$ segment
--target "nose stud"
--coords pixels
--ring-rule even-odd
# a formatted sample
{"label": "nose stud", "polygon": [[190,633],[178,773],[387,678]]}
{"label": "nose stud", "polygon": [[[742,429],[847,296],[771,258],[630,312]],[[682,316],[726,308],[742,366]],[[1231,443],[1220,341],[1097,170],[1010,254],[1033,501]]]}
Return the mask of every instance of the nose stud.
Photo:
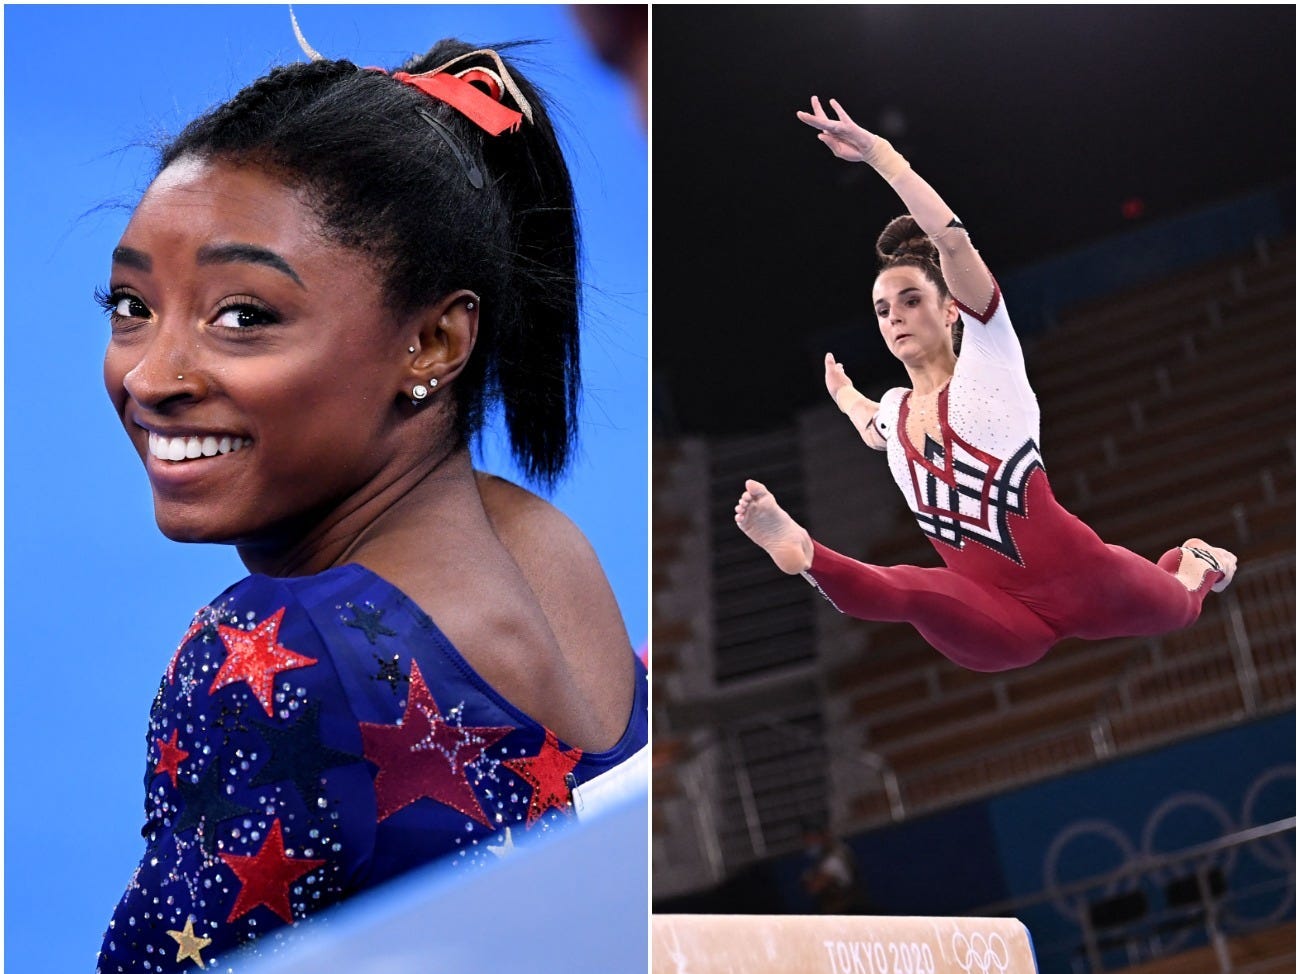
{"label": "nose stud", "polygon": [[182,374],[178,374],[177,379],[179,381],[183,380],[184,376]]}

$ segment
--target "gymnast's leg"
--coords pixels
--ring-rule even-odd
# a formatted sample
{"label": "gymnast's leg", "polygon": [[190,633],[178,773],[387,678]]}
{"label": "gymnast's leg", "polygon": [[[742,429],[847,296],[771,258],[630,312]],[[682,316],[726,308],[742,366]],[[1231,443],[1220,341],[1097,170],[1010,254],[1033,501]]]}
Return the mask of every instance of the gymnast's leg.
{"label": "gymnast's leg", "polygon": [[806,574],[841,612],[867,620],[910,623],[929,644],[959,665],[972,670],[991,672],[1029,665],[1041,658],[1060,636],[1030,609],[1004,592],[978,583],[947,568],[925,568],[907,565],[881,566],[866,565],[813,542],[814,558]]}
{"label": "gymnast's leg", "polygon": [[1008,595],[946,569],[909,566],[880,567],[863,564],[819,545],[777,503],[763,485],[749,480],[736,509],[736,521],[743,531],[770,555],[780,569],[790,574],[805,572],[840,611],[859,618],[885,622],[907,622],[914,626],[926,641],[962,667],[991,672],[1030,664],[1040,658],[1059,636],[1031,610]]}
{"label": "gymnast's leg", "polygon": [[1122,636],[1160,635],[1187,627],[1199,617],[1205,599],[1211,591],[1222,591],[1231,580],[1236,568],[1236,558],[1228,551],[1210,546],[1195,537],[1181,547],[1167,551],[1155,565],[1127,549],[1105,544],[1103,560],[1095,564],[1083,564],[1069,583],[1078,599],[1096,607],[1071,628],[1079,636],[1094,639]]}

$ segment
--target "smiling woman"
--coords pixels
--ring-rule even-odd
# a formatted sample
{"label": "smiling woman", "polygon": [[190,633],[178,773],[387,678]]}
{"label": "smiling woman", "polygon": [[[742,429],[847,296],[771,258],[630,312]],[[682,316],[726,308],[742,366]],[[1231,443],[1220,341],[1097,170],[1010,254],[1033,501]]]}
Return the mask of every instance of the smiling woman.
{"label": "smiling woman", "polygon": [[229,962],[236,947],[279,937],[275,930],[424,863],[454,855],[462,865],[489,863],[521,833],[546,831],[570,820],[588,782],[642,776],[647,714],[644,676],[595,553],[571,521],[530,491],[474,470],[469,447],[491,409],[500,408],[519,469],[548,486],[569,468],[578,426],[578,238],[570,176],[540,93],[498,53],[447,40],[391,73],[323,59],[277,69],[190,125],[163,151],[159,170],[113,251],[109,286],[98,295],[112,325],[103,374],[112,403],[148,475],[158,527],[172,540],[233,544],[250,573],[196,613],[169,662],[149,719],[145,851],[105,935],[99,971],[173,970]]}
{"label": "smiling woman", "polygon": [[[113,322],[104,375],[113,403],[147,467],[160,529],[173,540],[238,543],[248,549],[240,555],[250,569],[270,574],[319,570],[335,559],[356,528],[382,514],[393,483],[411,472],[392,465],[392,451],[404,437],[423,434],[445,454],[456,445],[449,435],[452,411],[435,402],[420,414],[367,410],[363,404],[389,400],[391,389],[420,379],[415,367],[434,367],[406,349],[418,336],[418,321],[401,328],[385,305],[382,279],[370,260],[358,260],[354,250],[330,242],[299,189],[261,170],[184,156],[163,170],[142,201],[113,256],[112,291],[102,298]],[[450,319],[468,299],[458,291],[436,307],[434,319],[450,339]],[[446,459],[432,449],[415,462],[432,468]],[[463,361],[473,336],[465,328],[456,347]],[[298,511],[311,511],[311,525],[302,524]],[[202,450],[204,440],[214,441],[216,452]]]}

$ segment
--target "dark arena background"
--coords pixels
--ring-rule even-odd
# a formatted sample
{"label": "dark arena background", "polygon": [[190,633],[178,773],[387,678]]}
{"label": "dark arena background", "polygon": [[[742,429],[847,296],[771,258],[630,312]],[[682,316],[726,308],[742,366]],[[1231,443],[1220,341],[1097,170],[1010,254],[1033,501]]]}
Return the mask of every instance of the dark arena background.
{"label": "dark arena background", "polygon": [[[827,827],[856,860],[857,895],[833,912],[934,916],[1018,916],[1030,929],[1042,974],[1127,969],[1151,973],[1295,970],[1295,7],[872,6],[868,7],[653,8],[654,413],[653,666],[655,754],[652,870],[656,913],[765,914],[818,913],[804,883],[809,833]],[[1192,628],[1162,638],[1063,643],[1032,667],[993,675],[963,671],[926,646],[909,626],[867,624],[839,615],[800,579],[784,576],[734,526],[731,512],[747,476],[766,482],[789,512],[829,546],[871,563],[939,565],[877,455],[864,447],[824,393],[821,357],[830,350],[872,399],[907,378],[881,342],[870,305],[875,234],[903,207],[870,168],[836,160],[793,115],[814,94],[837,98],[861,125],[887,136],[959,214],[1003,288],[1043,411],[1043,452],[1057,497],[1104,538],[1151,558],[1195,535],[1238,552],[1241,570]],[[826,970],[856,969],[830,951]]]}

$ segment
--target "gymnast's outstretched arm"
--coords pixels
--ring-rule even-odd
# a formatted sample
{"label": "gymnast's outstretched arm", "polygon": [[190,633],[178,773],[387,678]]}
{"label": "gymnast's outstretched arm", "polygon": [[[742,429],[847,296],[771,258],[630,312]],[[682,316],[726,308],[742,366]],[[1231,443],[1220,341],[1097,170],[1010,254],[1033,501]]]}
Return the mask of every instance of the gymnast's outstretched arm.
{"label": "gymnast's outstretched arm", "polygon": [[829,102],[837,117],[830,118],[815,96],[811,99],[813,113],[797,112],[798,119],[819,131],[819,140],[825,143],[837,157],[848,161],[869,163],[885,179],[903,201],[912,216],[935,244],[940,256],[941,271],[951,294],[961,305],[974,311],[982,318],[992,302],[995,291],[994,279],[960,224],[954,225],[955,214],[939,195],[885,139],[870,132],[855,123],[835,99]]}

